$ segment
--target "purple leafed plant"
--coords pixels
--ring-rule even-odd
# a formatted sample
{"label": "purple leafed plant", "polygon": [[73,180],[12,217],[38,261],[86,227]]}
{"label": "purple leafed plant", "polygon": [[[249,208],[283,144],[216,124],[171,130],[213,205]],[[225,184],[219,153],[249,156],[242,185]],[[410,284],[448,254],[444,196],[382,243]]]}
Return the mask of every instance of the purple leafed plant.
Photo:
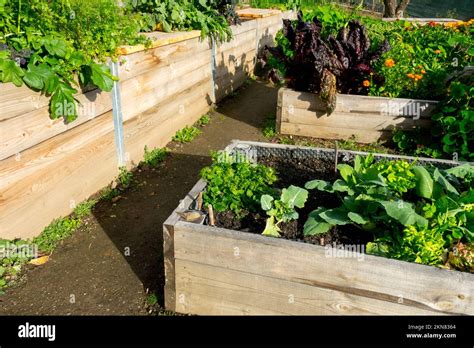
{"label": "purple leafed plant", "polygon": [[[290,88],[301,91],[307,91],[320,94],[322,99],[327,103],[327,111],[329,115],[335,109],[336,93],[353,94],[367,94],[369,85],[362,83],[366,80],[371,83],[383,84],[383,77],[375,74],[372,65],[382,54],[391,49],[387,40],[375,50],[371,50],[370,40],[365,27],[356,20],[349,21],[347,25],[341,29],[336,37],[329,35],[326,39],[321,36],[322,24],[316,17],[310,22],[305,22],[300,11],[297,21],[284,20],[282,32],[286,42],[274,48],[265,47],[263,58],[264,64],[272,60],[278,62],[277,66],[284,66],[284,78]],[[268,76],[273,80],[282,80],[281,74],[276,69],[271,69]]]}

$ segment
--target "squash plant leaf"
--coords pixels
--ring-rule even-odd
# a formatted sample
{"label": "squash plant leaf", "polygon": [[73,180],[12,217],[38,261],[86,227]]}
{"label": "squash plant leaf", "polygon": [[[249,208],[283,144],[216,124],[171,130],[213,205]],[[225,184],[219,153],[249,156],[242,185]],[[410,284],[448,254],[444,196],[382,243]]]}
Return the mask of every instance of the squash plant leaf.
{"label": "squash plant leaf", "polygon": [[282,190],[281,200],[284,203],[290,208],[299,207],[297,208],[302,208],[304,205],[308,197],[308,191],[299,187],[291,185],[291,186]]}

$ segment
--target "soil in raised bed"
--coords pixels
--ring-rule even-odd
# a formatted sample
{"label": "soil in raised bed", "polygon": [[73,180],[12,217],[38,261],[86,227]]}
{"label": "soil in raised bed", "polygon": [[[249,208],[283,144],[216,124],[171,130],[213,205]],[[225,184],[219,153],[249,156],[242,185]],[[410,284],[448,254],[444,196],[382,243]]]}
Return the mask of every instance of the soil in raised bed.
{"label": "soil in raised bed", "polygon": [[[340,200],[333,194],[316,190],[311,190],[304,208],[297,210],[300,216],[299,220],[280,224],[282,238],[319,245],[345,245],[360,244],[364,245],[372,240],[372,235],[352,225],[336,226],[327,233],[308,237],[303,235],[303,226],[310,212],[319,207],[333,208],[340,205]],[[319,158],[299,159],[291,159],[274,156],[267,156],[259,159],[259,163],[275,168],[279,178],[274,187],[280,189],[293,185],[304,187],[305,183],[311,180],[318,179],[333,181],[337,178],[334,162]],[[216,213],[216,225],[219,227],[253,233],[261,233],[264,229],[267,216],[264,211],[254,213],[244,212],[241,216],[237,216],[231,211]]]}

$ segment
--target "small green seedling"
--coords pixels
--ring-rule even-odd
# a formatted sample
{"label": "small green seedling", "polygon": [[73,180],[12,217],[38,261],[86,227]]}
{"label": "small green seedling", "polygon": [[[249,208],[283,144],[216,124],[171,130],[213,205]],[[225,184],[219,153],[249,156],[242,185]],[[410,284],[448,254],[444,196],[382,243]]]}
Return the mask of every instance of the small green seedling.
{"label": "small green seedling", "polygon": [[287,222],[298,219],[299,215],[295,208],[303,208],[308,196],[308,191],[299,187],[291,185],[291,186],[282,190],[280,199],[275,200],[271,195],[263,195],[261,198],[261,206],[266,212],[269,217],[267,220],[265,229],[262,234],[267,236],[280,237],[281,230],[279,226],[280,222]]}

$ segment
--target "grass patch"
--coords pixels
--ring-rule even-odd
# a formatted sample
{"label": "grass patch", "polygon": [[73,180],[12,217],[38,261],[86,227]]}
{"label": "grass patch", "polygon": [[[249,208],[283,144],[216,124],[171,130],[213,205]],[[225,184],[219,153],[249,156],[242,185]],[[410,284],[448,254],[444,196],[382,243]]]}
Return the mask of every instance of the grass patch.
{"label": "grass patch", "polygon": [[147,146],[145,146],[144,151],[144,156],[143,161],[139,164],[142,165],[147,165],[154,168],[164,161],[169,151],[165,148],[156,148],[150,151]]}
{"label": "grass patch", "polygon": [[196,126],[201,127],[203,127],[209,124],[210,124],[211,120],[210,116],[208,114],[204,114],[196,123]]}
{"label": "grass patch", "polygon": [[202,133],[197,127],[193,126],[186,126],[186,127],[180,130],[173,136],[172,140],[181,143],[187,143],[191,142],[195,138]]}
{"label": "grass patch", "polygon": [[265,120],[265,122],[262,131],[263,136],[268,139],[273,138],[277,135],[276,128],[276,117],[274,114],[270,114]]}

